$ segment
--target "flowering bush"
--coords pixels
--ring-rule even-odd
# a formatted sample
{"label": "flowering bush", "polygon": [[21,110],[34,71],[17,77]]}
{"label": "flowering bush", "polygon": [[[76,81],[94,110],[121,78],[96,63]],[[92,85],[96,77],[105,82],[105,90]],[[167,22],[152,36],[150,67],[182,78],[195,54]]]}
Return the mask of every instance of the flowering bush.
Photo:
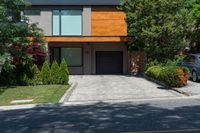
{"label": "flowering bush", "polygon": [[187,81],[189,76],[189,70],[186,68],[179,67],[175,66],[151,66],[153,67],[149,67],[145,73],[148,76],[155,79],[160,81],[171,87],[182,87],[187,85]]}
{"label": "flowering bush", "polygon": [[178,68],[178,73],[180,80],[180,85],[182,86],[186,86],[187,85],[187,81],[189,77],[190,73],[188,69],[186,68]]}

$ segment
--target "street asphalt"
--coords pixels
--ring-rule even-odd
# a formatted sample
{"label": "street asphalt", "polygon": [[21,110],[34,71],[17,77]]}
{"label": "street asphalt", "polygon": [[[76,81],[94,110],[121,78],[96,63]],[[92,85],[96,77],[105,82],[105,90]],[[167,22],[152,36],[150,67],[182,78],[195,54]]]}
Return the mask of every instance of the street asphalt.
{"label": "street asphalt", "polygon": [[200,95],[186,96],[165,88],[140,77],[119,76],[105,76],[73,76],[70,78],[71,82],[78,82],[76,86],[72,89],[71,93],[67,94],[67,99],[63,98],[65,103],[63,104],[39,105],[21,105],[6,107],[0,107],[0,133],[200,133]]}
{"label": "street asphalt", "polygon": [[0,133],[116,133],[120,132],[145,133],[178,133],[176,132],[185,133],[200,133],[200,98],[196,97],[194,98],[179,98],[160,100],[158,99],[154,101],[120,102],[111,103],[107,102],[102,102],[83,104],[78,104],[54,105],[45,107],[37,107],[24,109],[4,110],[0,110]]}

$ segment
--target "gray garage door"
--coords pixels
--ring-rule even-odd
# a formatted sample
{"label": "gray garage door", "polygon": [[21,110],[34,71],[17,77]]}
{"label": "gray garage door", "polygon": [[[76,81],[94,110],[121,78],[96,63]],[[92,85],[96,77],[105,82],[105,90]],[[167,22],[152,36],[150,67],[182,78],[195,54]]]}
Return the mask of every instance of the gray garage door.
{"label": "gray garage door", "polygon": [[119,51],[97,51],[96,54],[96,73],[99,74],[122,74],[123,72],[123,52]]}

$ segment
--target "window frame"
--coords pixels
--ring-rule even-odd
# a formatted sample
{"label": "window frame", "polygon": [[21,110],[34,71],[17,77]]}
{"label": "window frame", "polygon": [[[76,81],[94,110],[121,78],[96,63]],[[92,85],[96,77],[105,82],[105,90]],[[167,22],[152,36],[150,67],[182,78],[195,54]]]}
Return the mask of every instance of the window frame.
{"label": "window frame", "polygon": [[[26,9],[23,11],[23,15],[28,16],[41,16],[41,9]],[[30,10],[35,11],[39,11],[39,15],[37,14],[38,15],[33,14],[29,15],[31,14],[28,15],[24,13],[26,12],[24,11],[28,10],[32,11]]]}
{"label": "window frame", "polygon": [[[68,8],[70,9],[52,9],[52,36],[56,36],[54,37],[59,36],[63,36],[63,37],[67,36],[71,37],[69,36],[75,36],[80,37],[78,36],[83,36],[83,9],[72,9]],[[61,31],[62,27],[61,18],[61,11],[64,10],[80,10],[81,12],[81,35],[62,35]],[[58,10],[59,12],[59,35],[54,35],[53,26],[53,14],[54,16],[53,12],[54,10]]]}
{"label": "window frame", "polygon": [[51,51],[50,56],[51,63],[53,63],[54,59],[53,60],[54,50],[52,49],[57,48],[59,49],[59,62],[58,63],[60,64],[62,60],[61,57],[61,49],[64,48],[80,48],[81,50],[81,65],[73,66],[75,65],[69,65],[67,62],[68,67],[83,67],[83,47],[81,46],[67,46],[63,47],[51,47],[50,50]]}

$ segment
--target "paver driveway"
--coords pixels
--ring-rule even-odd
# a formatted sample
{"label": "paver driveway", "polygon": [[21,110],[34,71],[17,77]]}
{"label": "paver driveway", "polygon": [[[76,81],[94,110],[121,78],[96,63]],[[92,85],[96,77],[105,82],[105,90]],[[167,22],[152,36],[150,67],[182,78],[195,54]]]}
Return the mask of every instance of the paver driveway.
{"label": "paver driveway", "polygon": [[82,76],[71,76],[70,78],[70,82],[77,83],[78,83],[77,87],[74,89],[71,95],[65,102],[74,102],[99,101],[120,100],[130,100],[141,99],[160,98],[177,97],[181,95],[171,90],[168,90],[162,87],[143,78],[137,77],[118,75],[92,75],[88,76],[84,75],[85,76],[80,75]]}

